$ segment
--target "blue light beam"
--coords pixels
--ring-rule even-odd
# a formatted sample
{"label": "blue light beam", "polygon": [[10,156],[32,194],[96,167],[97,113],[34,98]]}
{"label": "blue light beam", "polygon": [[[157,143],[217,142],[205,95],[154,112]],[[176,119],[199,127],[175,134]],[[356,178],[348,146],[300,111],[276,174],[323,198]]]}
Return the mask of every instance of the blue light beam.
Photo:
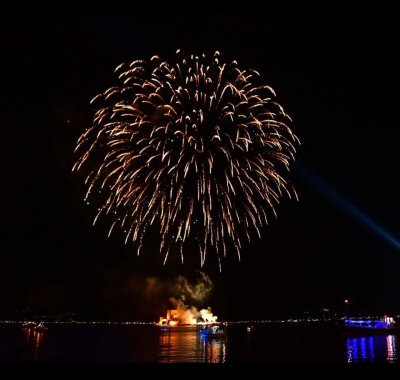
{"label": "blue light beam", "polygon": [[340,195],[335,191],[324,181],[321,178],[314,174],[307,168],[303,165],[299,164],[297,166],[301,178],[306,180],[310,184],[312,185],[312,188],[318,190],[318,192],[324,195],[329,199],[340,206],[344,210],[354,218],[362,223],[375,233],[377,235],[400,251],[400,242],[392,235],[377,223],[369,216],[355,206],[348,200],[344,197]]}

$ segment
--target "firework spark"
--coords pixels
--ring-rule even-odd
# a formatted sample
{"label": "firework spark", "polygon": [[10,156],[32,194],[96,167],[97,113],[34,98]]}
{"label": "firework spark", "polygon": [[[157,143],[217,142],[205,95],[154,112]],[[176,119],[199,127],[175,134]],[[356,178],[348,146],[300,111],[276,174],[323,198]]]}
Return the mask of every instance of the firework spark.
{"label": "firework spark", "polygon": [[260,84],[260,74],[254,70],[241,70],[236,62],[222,63],[218,51],[211,56],[201,55],[184,56],[178,49],[176,60],[172,63],[153,56],[149,61],[137,60],[119,65],[115,70],[119,84],[97,95],[92,101],[96,108],[93,125],[79,138],[76,149],[79,156],[72,170],[79,170],[85,162],[90,170],[86,180],[87,190],[85,201],[93,193],[102,193],[103,200],[93,223],[103,214],[113,215],[109,235],[119,226],[125,236],[125,242],[136,241],[139,254],[147,228],[154,223],[159,223],[161,239],[160,250],[165,263],[172,248],[177,250],[183,259],[185,243],[190,240],[196,242],[199,250],[201,267],[205,262],[207,250],[215,250],[221,269],[221,259],[233,248],[239,256],[243,240],[249,240],[255,231],[259,237],[271,213],[276,216],[275,209],[283,193],[297,195],[283,177],[294,157],[297,138],[289,127],[291,120],[279,103],[272,87]]}

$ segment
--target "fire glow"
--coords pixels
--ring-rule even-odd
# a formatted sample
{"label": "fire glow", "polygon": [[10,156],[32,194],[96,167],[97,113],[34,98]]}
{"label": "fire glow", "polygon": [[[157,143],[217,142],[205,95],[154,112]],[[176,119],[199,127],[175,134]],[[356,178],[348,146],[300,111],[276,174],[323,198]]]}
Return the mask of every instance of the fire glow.
{"label": "fire glow", "polygon": [[175,307],[175,309],[171,309],[167,311],[166,317],[161,317],[157,325],[163,326],[167,326],[171,327],[193,325],[197,325],[208,324],[217,322],[218,317],[213,315],[210,308],[198,310],[195,306],[188,306],[184,304],[182,300],[177,300],[173,298],[171,301]]}

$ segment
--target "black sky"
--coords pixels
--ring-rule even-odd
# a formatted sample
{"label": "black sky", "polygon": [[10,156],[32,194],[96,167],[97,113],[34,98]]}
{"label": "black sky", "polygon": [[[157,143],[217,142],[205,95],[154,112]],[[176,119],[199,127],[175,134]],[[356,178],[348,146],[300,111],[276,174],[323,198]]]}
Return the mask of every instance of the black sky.
{"label": "black sky", "polygon": [[[144,255],[138,260],[131,246],[124,247],[119,238],[107,239],[104,226],[91,227],[95,211],[83,203],[84,189],[81,176],[71,172],[73,148],[77,137],[90,123],[91,111],[89,99],[112,84],[113,70],[119,63],[155,54],[171,57],[178,47],[190,52],[219,50],[226,59],[236,59],[242,67],[255,67],[276,90],[281,103],[294,120],[294,129],[302,141],[297,162],[311,169],[337,192],[348,199],[399,239],[400,187],[397,180],[400,131],[398,119],[400,78],[398,52],[399,28],[396,14],[303,14],[228,15],[56,15],[2,15],[0,24],[1,68],[2,194],[0,269],[0,318],[26,308],[49,313],[71,311],[88,318],[156,318],[158,310],[141,295],[146,276],[158,276],[167,279],[179,274],[192,276],[198,268],[197,255],[184,267],[172,262],[164,269],[157,251],[156,235],[151,235]],[[232,258],[220,275],[212,259],[206,269],[216,284],[210,304],[222,318],[257,318],[331,307],[340,309],[344,298],[350,298],[355,308],[363,310],[400,312],[400,252],[351,216],[302,177],[296,165],[292,177],[300,197],[300,203],[283,200],[278,217],[265,232],[264,237],[244,250],[242,263]],[[153,306],[142,309],[142,303]]]}

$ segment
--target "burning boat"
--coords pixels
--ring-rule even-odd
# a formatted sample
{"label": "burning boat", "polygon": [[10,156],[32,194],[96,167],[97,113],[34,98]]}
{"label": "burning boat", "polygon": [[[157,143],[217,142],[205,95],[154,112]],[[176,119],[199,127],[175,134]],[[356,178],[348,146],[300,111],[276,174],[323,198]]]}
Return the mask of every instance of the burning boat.
{"label": "burning boat", "polygon": [[166,317],[160,317],[159,322],[156,324],[163,328],[183,326],[192,326],[209,324],[213,323],[217,323],[218,317],[213,315],[210,308],[206,309],[201,309],[199,312],[198,309],[194,307],[188,307],[181,302],[177,304],[177,308],[175,309],[167,310]]}
{"label": "burning boat", "polygon": [[167,314],[166,317],[160,317],[160,319],[158,325],[164,327],[168,326],[169,327],[183,326],[196,325],[197,322],[195,318],[194,318],[189,310],[184,311],[182,310],[177,309],[173,309],[171,310],[167,310]]}

